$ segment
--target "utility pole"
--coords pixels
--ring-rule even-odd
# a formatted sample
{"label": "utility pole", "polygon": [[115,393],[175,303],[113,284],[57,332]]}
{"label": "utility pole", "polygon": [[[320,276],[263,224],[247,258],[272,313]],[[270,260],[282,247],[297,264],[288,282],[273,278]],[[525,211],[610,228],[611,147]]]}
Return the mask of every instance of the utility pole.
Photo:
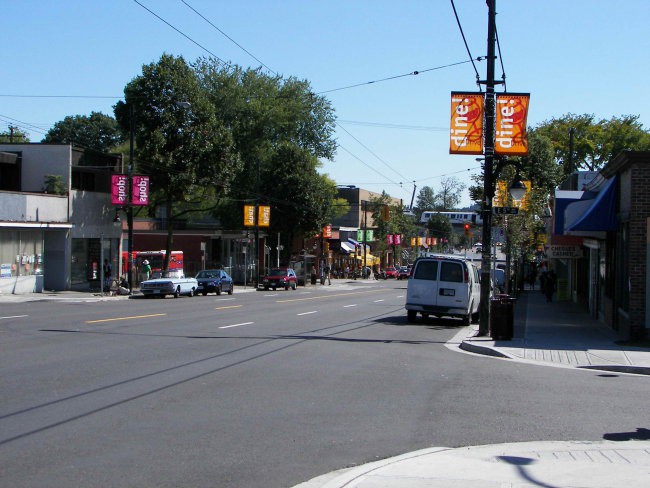
{"label": "utility pole", "polygon": [[134,277],[135,260],[133,254],[134,249],[133,240],[133,217],[132,194],[133,191],[132,184],[134,165],[134,142],[135,132],[134,109],[132,101],[129,105],[130,142],[129,149],[128,182],[128,191],[126,207],[127,217],[128,239],[128,259],[129,267],[128,278],[129,288],[132,292],[135,284]]}
{"label": "utility pole", "polygon": [[483,172],[484,182],[484,199],[482,211],[483,216],[482,239],[481,284],[481,295],[479,329],[478,333],[481,337],[489,334],[490,311],[492,232],[492,201],[494,194],[494,143],[495,121],[495,71],[496,15],[495,8],[496,0],[486,0],[488,8],[487,59],[487,79],[483,82],[486,86],[485,109],[485,132],[484,155],[485,155]]}

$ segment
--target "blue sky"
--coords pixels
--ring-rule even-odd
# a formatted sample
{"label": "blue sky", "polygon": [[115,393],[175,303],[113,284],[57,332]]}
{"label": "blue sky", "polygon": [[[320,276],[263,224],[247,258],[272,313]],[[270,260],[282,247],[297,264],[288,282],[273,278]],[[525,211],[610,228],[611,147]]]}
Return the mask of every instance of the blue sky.
{"label": "blue sky", "polygon": [[[316,93],[324,92],[336,110],[339,126],[336,136],[340,146],[334,161],[324,161],[322,170],[340,184],[356,185],[374,191],[384,191],[409,203],[413,187],[431,186],[436,190],[442,177],[453,176],[469,185],[471,175],[481,171],[474,157],[448,155],[450,91],[476,91],[476,75],[467,53],[449,0],[329,0],[241,1],[184,0],[274,72],[308,80]],[[112,115],[112,107],[122,94],[125,84],[140,73],[142,65],[157,61],[163,52],[184,56],[188,62],[210,54],[154,16],[133,0],[24,0],[2,4],[3,48],[0,53],[3,74],[0,78],[0,131],[12,125],[27,131],[36,143],[55,122],[69,115],[86,115],[95,110]],[[529,126],[567,113],[593,114],[598,118],[635,114],[647,130],[650,126],[650,97],[648,93],[650,38],[647,33],[650,10],[649,0],[497,0],[497,26],[508,92],[530,92]],[[179,0],[137,0],[219,58],[244,66],[259,67],[259,63]],[[454,0],[473,58],[486,54],[487,8],[484,0]],[[481,78],[485,79],[485,62],[475,63]],[[416,72],[422,73],[385,81],[369,82]],[[334,91],[357,83],[363,86]],[[503,72],[497,60],[497,78]],[[470,204],[465,191],[462,203]]]}

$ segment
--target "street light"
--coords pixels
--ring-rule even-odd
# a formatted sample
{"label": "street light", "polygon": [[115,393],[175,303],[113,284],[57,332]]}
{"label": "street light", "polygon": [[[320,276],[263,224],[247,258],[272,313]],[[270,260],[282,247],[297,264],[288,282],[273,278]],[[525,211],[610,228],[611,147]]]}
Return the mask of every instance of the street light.
{"label": "street light", "polygon": [[514,201],[520,201],[524,196],[527,190],[526,186],[524,184],[518,171],[509,188],[509,192],[512,197]]}

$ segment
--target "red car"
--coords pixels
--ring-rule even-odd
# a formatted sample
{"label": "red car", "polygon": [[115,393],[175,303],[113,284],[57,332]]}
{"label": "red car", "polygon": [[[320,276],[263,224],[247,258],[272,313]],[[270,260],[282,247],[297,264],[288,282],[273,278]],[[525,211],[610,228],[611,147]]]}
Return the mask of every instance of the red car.
{"label": "red car", "polygon": [[385,270],[385,274],[386,278],[398,278],[399,274],[399,271],[394,267],[387,267]]}
{"label": "red car", "polygon": [[297,277],[295,271],[290,268],[272,268],[269,272],[269,274],[263,278],[263,284],[264,290],[282,288],[286,290],[290,289],[296,290],[297,286]]}

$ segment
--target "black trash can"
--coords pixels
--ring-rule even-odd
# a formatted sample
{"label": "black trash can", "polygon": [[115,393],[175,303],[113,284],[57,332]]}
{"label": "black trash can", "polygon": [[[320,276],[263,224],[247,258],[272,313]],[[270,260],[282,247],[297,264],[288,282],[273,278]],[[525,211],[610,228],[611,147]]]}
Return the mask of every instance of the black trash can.
{"label": "black trash can", "polygon": [[490,299],[490,317],[489,326],[491,338],[495,340],[512,340],[514,333],[514,305],[517,299],[505,294],[499,294]]}
{"label": "black trash can", "polygon": [[317,283],[317,277],[316,273],[311,273],[311,279],[310,281],[312,285],[316,285]]}

